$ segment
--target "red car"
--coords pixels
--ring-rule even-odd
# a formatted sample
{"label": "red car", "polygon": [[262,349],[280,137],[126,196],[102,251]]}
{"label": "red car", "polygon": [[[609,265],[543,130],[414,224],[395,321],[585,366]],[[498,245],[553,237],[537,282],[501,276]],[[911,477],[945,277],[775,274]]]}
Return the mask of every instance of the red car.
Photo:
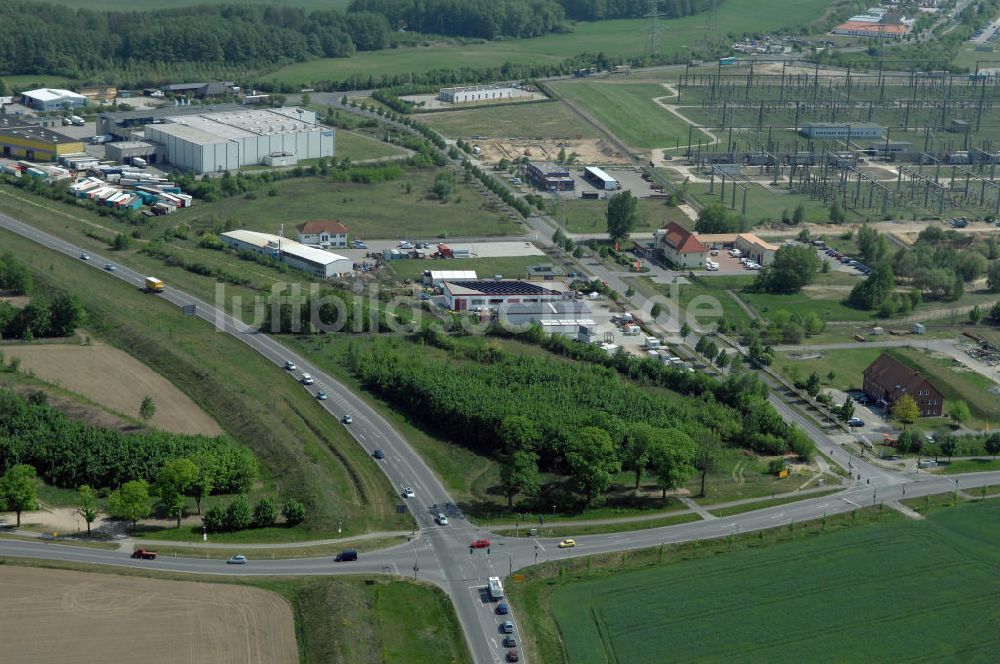
{"label": "red car", "polygon": [[470,544],[470,548],[490,548],[490,541],[487,539],[477,539]]}
{"label": "red car", "polygon": [[519,662],[519,654],[516,649],[508,651],[506,658],[508,662]]}

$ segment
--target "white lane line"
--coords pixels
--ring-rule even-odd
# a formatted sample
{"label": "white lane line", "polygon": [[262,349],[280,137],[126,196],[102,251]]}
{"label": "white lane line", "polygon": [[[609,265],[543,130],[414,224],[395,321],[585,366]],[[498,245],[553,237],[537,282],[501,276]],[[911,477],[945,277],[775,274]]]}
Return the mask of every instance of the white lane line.
{"label": "white lane line", "polygon": [[846,498],[841,497],[841,499],[849,504],[854,506],[856,507],[860,507],[860,505]]}

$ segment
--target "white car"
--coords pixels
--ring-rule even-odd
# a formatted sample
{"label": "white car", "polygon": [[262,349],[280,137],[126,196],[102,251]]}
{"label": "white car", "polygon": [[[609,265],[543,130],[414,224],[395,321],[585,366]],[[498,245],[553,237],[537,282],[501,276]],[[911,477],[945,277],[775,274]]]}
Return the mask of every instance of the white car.
{"label": "white car", "polygon": [[399,242],[399,247],[403,249],[413,249],[414,245],[410,242],[405,240]]}
{"label": "white car", "polygon": [[312,376],[307,373],[303,373],[301,377],[301,382],[306,385],[311,385],[315,382]]}
{"label": "white car", "polygon": [[448,524],[448,520],[447,516],[443,513],[438,513],[436,517],[438,524],[443,526]]}
{"label": "white car", "polygon": [[284,367],[286,370],[293,371],[297,368],[294,362],[287,360],[285,363]]}
{"label": "white car", "polygon": [[407,486],[403,488],[402,495],[406,498],[411,498],[415,497],[415,494],[412,488]]}

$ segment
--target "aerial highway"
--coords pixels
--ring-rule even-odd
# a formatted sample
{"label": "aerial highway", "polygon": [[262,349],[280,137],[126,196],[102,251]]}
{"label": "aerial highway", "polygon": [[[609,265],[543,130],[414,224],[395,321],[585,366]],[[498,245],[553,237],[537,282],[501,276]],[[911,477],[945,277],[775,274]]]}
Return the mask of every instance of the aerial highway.
{"label": "aerial highway", "polygon": [[[21,541],[0,541],[1,556],[26,557],[197,574],[265,575],[390,574],[426,579],[442,588],[453,601],[474,661],[480,664],[501,662],[505,654],[499,627],[502,620],[510,618],[518,625],[517,615],[497,616],[486,594],[487,579],[540,562],[725,536],[815,519],[882,502],[892,504],[902,499],[1000,483],[1000,471],[943,477],[922,473],[905,474],[889,471],[850,455],[829,437],[785,404],[778,406],[782,415],[804,426],[820,448],[834,462],[850,470],[853,479],[844,491],[725,518],[714,518],[686,524],[624,533],[579,536],[573,548],[559,549],[557,539],[504,537],[485,532],[464,518],[437,477],[391,425],[358,396],[303,357],[292,352],[275,339],[248,326],[206,302],[169,286],[158,296],[179,307],[194,306],[194,314],[244,342],[279,367],[294,361],[298,371],[286,379],[295,381],[301,371],[312,374],[315,384],[301,387],[314,394],[323,389],[330,397],[318,403],[339,420],[349,414],[353,422],[344,425],[367,452],[382,449],[386,457],[376,461],[411,512],[419,531],[410,542],[381,551],[363,554],[358,561],[338,563],[329,558],[270,560],[252,557],[246,565],[228,565],[218,560],[161,556],[154,560],[133,560],[125,551]],[[77,260],[84,253],[81,248],[0,213],[0,227]],[[145,276],[121,265],[108,274],[141,289]],[[109,259],[92,253],[88,264],[99,271]],[[490,539],[490,546],[474,549],[469,544],[480,537]],[[434,517],[439,511],[448,515],[449,525],[438,525]],[[402,496],[405,486],[413,489],[413,497]]]}

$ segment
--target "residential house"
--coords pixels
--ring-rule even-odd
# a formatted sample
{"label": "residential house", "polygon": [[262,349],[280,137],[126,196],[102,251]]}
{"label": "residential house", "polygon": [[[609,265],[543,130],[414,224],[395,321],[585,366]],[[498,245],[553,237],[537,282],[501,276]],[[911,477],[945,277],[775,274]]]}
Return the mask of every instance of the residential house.
{"label": "residential house", "polygon": [[926,377],[884,352],[863,371],[863,389],[868,398],[877,403],[883,403],[890,409],[897,400],[904,395],[910,395],[915,401],[922,417],[932,417],[941,416],[943,412],[943,395]]}

